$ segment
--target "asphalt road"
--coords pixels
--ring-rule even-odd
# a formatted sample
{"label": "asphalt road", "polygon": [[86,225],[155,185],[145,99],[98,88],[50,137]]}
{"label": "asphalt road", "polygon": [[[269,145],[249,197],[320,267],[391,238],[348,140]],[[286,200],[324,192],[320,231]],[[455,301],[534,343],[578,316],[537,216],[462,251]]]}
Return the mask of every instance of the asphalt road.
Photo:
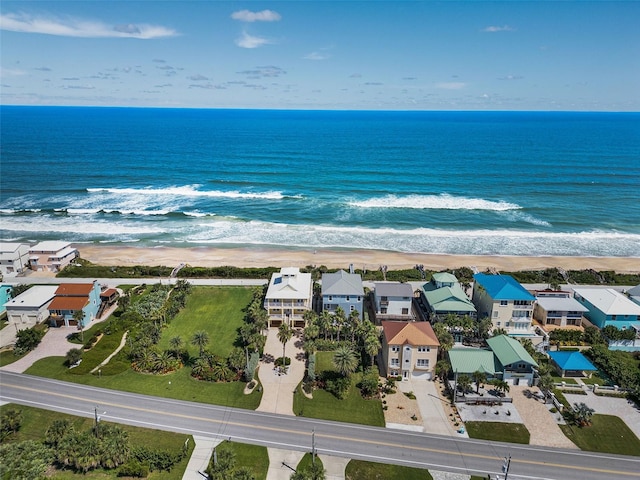
{"label": "asphalt road", "polygon": [[505,455],[512,455],[509,479],[610,480],[640,478],[640,457],[630,457],[457,438],[264,413],[246,410],[167,399],[102,389],[19,374],[0,372],[0,397],[3,401],[33,406],[92,418],[96,411],[103,421],[114,422],[191,434],[229,439],[240,442],[301,451],[310,451],[313,430],[318,453],[358,459],[470,474],[497,474],[500,470]]}

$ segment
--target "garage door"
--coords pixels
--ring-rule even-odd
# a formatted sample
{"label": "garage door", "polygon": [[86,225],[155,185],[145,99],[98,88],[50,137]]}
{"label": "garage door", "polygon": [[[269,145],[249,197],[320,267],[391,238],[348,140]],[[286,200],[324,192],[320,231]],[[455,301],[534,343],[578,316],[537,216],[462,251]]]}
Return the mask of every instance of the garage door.
{"label": "garage door", "polygon": [[421,380],[431,380],[432,376],[431,372],[414,372],[412,375],[412,379]]}

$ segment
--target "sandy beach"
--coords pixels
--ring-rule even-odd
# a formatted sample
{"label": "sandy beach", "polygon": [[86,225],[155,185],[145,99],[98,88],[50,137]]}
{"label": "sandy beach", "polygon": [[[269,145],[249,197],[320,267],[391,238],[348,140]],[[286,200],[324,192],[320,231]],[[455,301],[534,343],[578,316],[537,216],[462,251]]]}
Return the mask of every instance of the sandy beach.
{"label": "sandy beach", "polygon": [[209,267],[220,266],[253,267],[269,267],[323,265],[329,268],[348,268],[351,263],[357,269],[376,270],[382,265],[386,265],[389,270],[412,268],[418,264],[424,265],[425,269],[437,271],[462,267],[474,267],[481,271],[491,268],[504,271],[536,270],[555,267],[571,270],[592,269],[600,271],[611,270],[623,273],[640,273],[640,258],[604,257],[566,257],[544,256],[537,257],[519,256],[481,256],[422,254],[415,254],[370,250],[346,250],[324,249],[312,250],[257,247],[221,248],[199,247],[189,248],[159,247],[151,248],[90,245],[80,244],[74,246],[79,250],[81,258],[96,264],[113,266],[118,265],[176,266],[183,263],[193,266]]}

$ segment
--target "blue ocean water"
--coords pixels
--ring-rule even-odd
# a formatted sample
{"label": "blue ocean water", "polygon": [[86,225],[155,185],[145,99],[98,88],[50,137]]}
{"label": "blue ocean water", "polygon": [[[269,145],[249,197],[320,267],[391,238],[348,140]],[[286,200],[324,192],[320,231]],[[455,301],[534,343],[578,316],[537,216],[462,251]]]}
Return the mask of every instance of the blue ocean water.
{"label": "blue ocean water", "polygon": [[454,112],[282,111],[2,106],[1,119],[0,238],[6,241],[60,240],[117,244],[135,242],[142,246],[219,246],[262,245],[308,248],[358,248],[408,252],[458,254],[640,256],[640,113]]}

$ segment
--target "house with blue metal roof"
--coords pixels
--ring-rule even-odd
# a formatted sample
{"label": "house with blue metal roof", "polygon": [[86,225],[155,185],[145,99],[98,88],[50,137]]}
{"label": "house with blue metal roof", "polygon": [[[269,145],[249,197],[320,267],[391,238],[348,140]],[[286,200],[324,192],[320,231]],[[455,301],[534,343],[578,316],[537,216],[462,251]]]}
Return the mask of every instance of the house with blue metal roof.
{"label": "house with blue metal roof", "polygon": [[590,377],[592,373],[598,369],[581,353],[577,351],[556,351],[548,353],[553,365],[560,375],[562,377]]}
{"label": "house with blue metal roof", "polygon": [[478,318],[490,318],[494,329],[500,328],[505,330],[508,335],[516,337],[535,337],[536,335],[532,328],[533,309],[535,297],[525,289],[522,285],[509,275],[494,275],[479,273],[474,275],[474,283],[472,301],[476,308]]}

